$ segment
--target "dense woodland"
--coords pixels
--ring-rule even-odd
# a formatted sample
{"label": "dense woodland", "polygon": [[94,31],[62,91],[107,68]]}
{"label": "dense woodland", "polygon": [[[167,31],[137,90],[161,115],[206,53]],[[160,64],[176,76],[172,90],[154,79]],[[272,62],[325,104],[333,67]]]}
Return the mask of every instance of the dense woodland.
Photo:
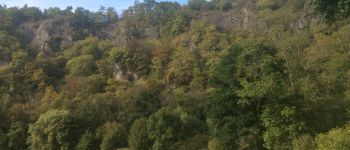
{"label": "dense woodland", "polygon": [[[350,50],[350,0],[190,0],[188,4],[183,6],[177,3],[146,0],[142,2],[138,1],[127,10],[119,14],[112,8],[101,7],[99,11],[94,12],[81,8],[68,7],[67,9],[51,8],[44,10],[26,6],[19,8],[0,6],[0,150],[7,150],[114,150],[119,149],[142,150],[292,150],[350,150]],[[216,15],[231,14],[237,10],[251,10],[256,19],[251,21],[251,25],[235,26],[229,23],[211,21]],[[59,32],[45,33],[52,37],[44,41],[37,37],[29,36],[26,26],[31,25],[41,33],[40,23],[54,21],[61,23],[70,22],[65,25],[47,26],[50,30],[54,28]],[[56,33],[63,34],[55,37]],[[248,17],[242,19],[248,21]]]}

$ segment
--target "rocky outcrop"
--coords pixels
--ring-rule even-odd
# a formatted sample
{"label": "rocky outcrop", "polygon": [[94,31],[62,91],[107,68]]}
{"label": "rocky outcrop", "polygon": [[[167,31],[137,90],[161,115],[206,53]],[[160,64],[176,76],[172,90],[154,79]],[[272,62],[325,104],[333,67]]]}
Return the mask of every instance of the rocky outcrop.
{"label": "rocky outcrop", "polygon": [[117,63],[116,62],[113,66],[113,76],[114,76],[116,80],[129,80],[131,81],[136,80],[138,79],[138,75],[136,73],[129,71],[124,71],[121,66]]}
{"label": "rocky outcrop", "polygon": [[220,27],[225,29],[238,28],[248,29],[251,28],[256,27],[257,22],[258,18],[258,9],[254,1],[252,0],[237,0],[233,2],[232,6],[233,8],[229,10],[225,11],[216,10],[212,11],[204,11],[199,14],[199,18],[197,19],[203,19],[211,23],[213,23]]}
{"label": "rocky outcrop", "polygon": [[[65,16],[60,17],[56,17],[52,19],[43,20],[39,22],[27,22],[21,25],[21,29],[25,34],[25,40],[35,48],[41,51],[54,51],[59,50],[62,45],[67,45],[71,44],[73,40],[77,40],[82,39],[90,34],[98,37],[102,39],[112,39],[113,42],[120,47],[124,47],[127,42],[135,39],[133,24],[127,21],[123,21],[110,24],[107,24],[89,27],[84,28],[83,31],[87,31],[86,33],[77,39],[75,35],[73,35],[75,30],[82,30],[80,27],[73,27],[72,18]],[[224,30],[241,29],[248,30],[252,29],[257,30],[261,29],[263,30],[267,28],[263,20],[262,22],[259,13],[260,9],[257,5],[256,0],[234,0],[232,4],[232,9],[226,10],[207,10],[199,11],[195,19],[205,20],[210,23],[216,24],[220,28]],[[297,29],[303,29],[309,24],[309,20],[305,19],[310,6],[309,5],[311,0],[305,0],[305,7],[299,12],[294,12],[300,14],[300,16],[296,21],[291,23],[290,27]],[[149,39],[156,39],[160,37],[160,27],[158,26],[137,28],[137,36]]]}
{"label": "rocky outcrop", "polygon": [[33,44],[39,47],[39,49],[44,51],[51,50],[56,50],[62,44],[68,44],[72,42],[72,38],[73,28],[70,24],[68,19],[60,18],[56,19],[51,19],[43,21],[35,32],[35,37],[33,41]]}
{"label": "rocky outcrop", "polygon": [[69,18],[65,17],[57,17],[57,18],[45,20],[38,22],[28,22],[21,25],[21,30],[23,31],[26,41],[31,43],[31,45],[41,51],[53,51],[58,50],[61,45],[66,44],[70,44],[73,40],[73,30],[74,30],[70,23]]}
{"label": "rocky outcrop", "polygon": [[[255,0],[235,0],[232,4],[232,9],[224,11],[218,10],[206,10],[201,12],[197,15],[197,19],[205,20],[210,23],[216,24],[219,27],[225,30],[238,29],[243,29],[248,30],[252,29],[257,30],[262,30],[266,29],[266,26],[260,15],[263,8],[260,8]],[[298,31],[304,29],[310,23],[310,19],[306,17],[309,13],[310,15],[311,0],[305,0],[301,6],[297,10],[289,12],[296,16],[295,21],[290,24],[290,27]],[[289,3],[285,3],[285,5],[280,9],[290,9],[288,7]],[[277,11],[279,10],[274,10]]]}

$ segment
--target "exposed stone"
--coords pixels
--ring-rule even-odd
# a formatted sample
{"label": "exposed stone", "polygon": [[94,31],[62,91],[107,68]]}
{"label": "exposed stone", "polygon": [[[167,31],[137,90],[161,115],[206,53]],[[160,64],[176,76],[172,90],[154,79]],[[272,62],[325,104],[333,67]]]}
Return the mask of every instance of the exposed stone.
{"label": "exposed stone", "polygon": [[120,65],[117,63],[116,62],[113,66],[113,76],[114,76],[116,80],[132,80],[130,81],[138,80],[139,77],[138,76],[136,73],[130,71],[126,71],[122,69],[121,65]]}
{"label": "exposed stone", "polygon": [[211,23],[213,23],[220,27],[225,29],[240,28],[247,29],[251,28],[256,27],[258,16],[256,15],[258,10],[255,3],[251,0],[237,0],[233,2],[233,8],[227,11],[214,10],[210,11],[205,11],[201,12],[198,19],[203,19]]}
{"label": "exposed stone", "polygon": [[61,45],[68,44],[72,43],[73,39],[72,38],[73,30],[74,30],[69,21],[69,18],[65,17],[59,17],[52,19],[44,20],[40,22],[28,22],[21,25],[21,29],[25,35],[24,35],[27,42],[31,42],[31,45],[41,51],[54,51],[58,49]]}
{"label": "exposed stone", "polygon": [[69,22],[68,19],[60,18],[58,19],[52,19],[46,20],[42,22],[41,23],[39,27],[36,31],[36,35],[33,41],[33,44],[35,44],[39,46],[40,50],[46,51],[49,50],[55,50],[57,45],[55,44],[59,44],[58,46],[62,44],[68,44],[72,42],[72,39],[73,27],[71,27]]}

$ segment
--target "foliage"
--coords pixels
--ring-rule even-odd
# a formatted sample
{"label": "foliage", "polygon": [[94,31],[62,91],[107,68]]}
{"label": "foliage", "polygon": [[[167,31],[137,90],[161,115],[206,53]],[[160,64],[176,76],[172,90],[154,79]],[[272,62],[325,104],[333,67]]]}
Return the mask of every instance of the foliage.
{"label": "foliage", "polygon": [[314,4],[317,11],[321,12],[328,21],[334,21],[338,19],[339,18],[345,18],[349,16],[350,14],[350,9],[349,4],[350,6],[350,1],[348,0],[331,0],[333,1],[325,0],[313,0]]}
{"label": "foliage", "polygon": [[122,126],[115,122],[107,122],[104,126],[104,135],[100,146],[101,150],[111,150],[125,147],[127,144],[127,136],[126,129]]}
{"label": "foliage", "polygon": [[64,110],[51,110],[40,116],[37,122],[32,125],[29,130],[30,136],[28,143],[30,144],[29,148],[32,149],[71,149],[75,147],[77,135],[76,134],[78,128],[74,125],[74,120],[68,111]]}
{"label": "foliage", "polygon": [[152,147],[152,143],[148,136],[147,128],[147,121],[148,120],[140,118],[142,119],[135,120],[135,121],[131,127],[128,140],[130,148],[134,150],[147,150]]}
{"label": "foliage", "polygon": [[[179,150],[198,149],[221,150],[244,149],[293,149],[297,150],[320,149],[348,149],[348,129],[350,101],[350,49],[349,0],[343,0],[190,0],[187,6],[174,2],[161,2],[153,0],[138,1],[120,16],[115,9],[102,7],[94,12],[81,7],[51,8],[42,11],[35,7],[9,7],[0,5],[0,149],[76,149],[80,150],[91,149]],[[40,47],[42,43],[55,46],[44,50]],[[312,10],[321,16],[311,15]],[[55,23],[60,21],[65,24]]]}
{"label": "foliage", "polygon": [[293,140],[293,150],[311,150],[316,149],[316,144],[313,137],[309,135],[303,135]]}
{"label": "foliage", "polygon": [[322,134],[318,134],[316,138],[317,149],[321,150],[332,149],[336,150],[347,149],[350,147],[349,134],[349,126],[347,126],[343,128],[337,128],[333,129],[327,133]]}
{"label": "foliage", "polygon": [[147,124],[147,130],[149,138],[153,144],[150,148],[155,150],[166,149],[177,149],[173,143],[179,142],[181,139],[185,139],[187,137],[192,137],[196,130],[200,130],[200,125],[199,127],[196,119],[189,115],[184,112],[182,112],[180,108],[173,110],[168,109],[170,108],[163,108],[158,111],[154,114],[149,117]]}
{"label": "foliage", "polygon": [[27,136],[27,128],[26,128],[24,123],[20,122],[16,122],[12,124],[11,123],[11,127],[9,132],[7,136],[8,136],[8,144],[9,148],[18,150],[23,149],[25,149],[27,146],[26,142]]}
{"label": "foliage", "polygon": [[87,131],[80,139],[78,144],[76,148],[78,150],[95,150],[99,148],[99,146],[98,148],[99,143],[98,139],[94,133],[90,131],[91,132]]}
{"label": "foliage", "polygon": [[74,58],[67,62],[66,66],[69,71],[70,75],[75,76],[86,76],[90,75],[95,72],[96,67],[93,57],[90,55],[83,55]]}

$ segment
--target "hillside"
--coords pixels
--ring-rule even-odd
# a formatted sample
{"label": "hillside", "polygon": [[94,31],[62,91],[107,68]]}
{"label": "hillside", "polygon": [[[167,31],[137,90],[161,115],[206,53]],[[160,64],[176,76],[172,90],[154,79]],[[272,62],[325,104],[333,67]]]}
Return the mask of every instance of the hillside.
{"label": "hillside", "polygon": [[346,0],[327,1],[323,0],[190,0],[188,5],[181,5],[175,2],[157,2],[152,0],[136,3],[119,15],[114,8],[103,8],[95,12],[80,8],[67,7],[66,9],[52,8],[44,10],[34,7],[11,8],[0,5],[0,149],[9,150],[57,150],[98,150],[130,149],[135,150],[271,150],[337,150],[350,149],[349,135],[350,131],[349,117],[350,99],[350,3]]}

